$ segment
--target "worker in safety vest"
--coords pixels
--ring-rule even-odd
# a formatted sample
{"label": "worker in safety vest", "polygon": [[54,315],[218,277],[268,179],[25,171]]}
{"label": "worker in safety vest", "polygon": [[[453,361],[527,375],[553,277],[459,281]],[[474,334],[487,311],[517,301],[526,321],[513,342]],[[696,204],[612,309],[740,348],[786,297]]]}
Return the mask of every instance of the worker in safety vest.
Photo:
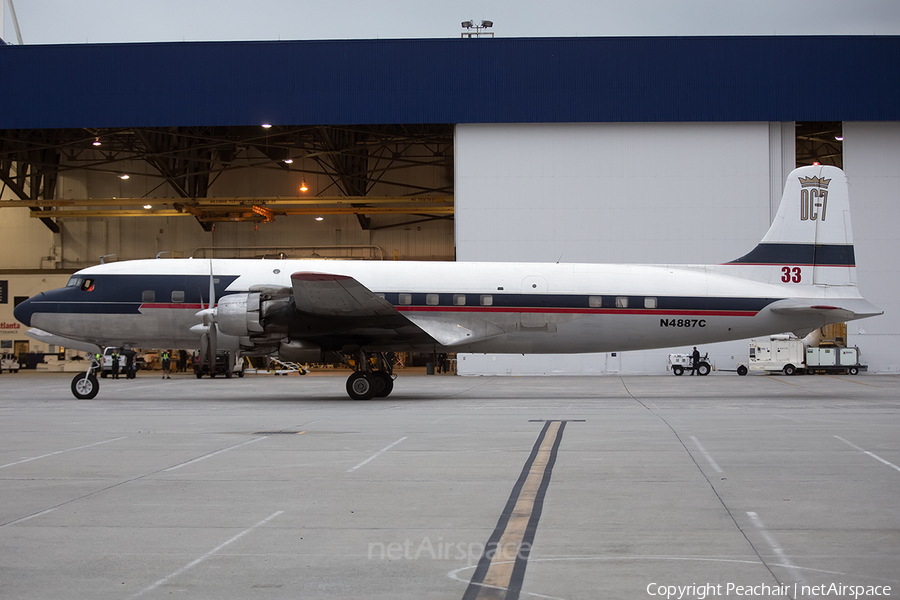
{"label": "worker in safety vest", "polygon": [[163,379],[170,379],[170,353],[168,350],[164,350],[161,355],[162,366],[163,374]]}

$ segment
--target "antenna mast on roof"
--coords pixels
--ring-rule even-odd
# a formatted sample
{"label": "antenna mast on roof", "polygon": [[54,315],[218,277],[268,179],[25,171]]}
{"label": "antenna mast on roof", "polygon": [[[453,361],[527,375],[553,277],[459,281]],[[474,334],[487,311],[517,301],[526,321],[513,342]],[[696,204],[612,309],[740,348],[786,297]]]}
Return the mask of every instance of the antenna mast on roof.
{"label": "antenna mast on roof", "polygon": [[[16,35],[17,40],[19,45],[23,45],[23,42],[13,3],[13,0],[7,0]],[[3,23],[3,12],[1,7],[0,9],[0,37],[2,37],[3,33],[2,27]]]}

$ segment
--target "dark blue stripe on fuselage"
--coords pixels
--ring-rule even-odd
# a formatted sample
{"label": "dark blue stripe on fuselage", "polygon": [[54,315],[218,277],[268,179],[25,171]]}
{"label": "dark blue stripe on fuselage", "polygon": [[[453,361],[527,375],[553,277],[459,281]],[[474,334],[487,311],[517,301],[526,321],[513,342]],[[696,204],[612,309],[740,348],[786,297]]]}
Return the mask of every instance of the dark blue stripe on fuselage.
{"label": "dark blue stripe on fuselage", "polygon": [[[86,276],[82,279],[93,279],[93,290],[85,291],[77,287],[63,289],[76,291],[71,297],[80,301],[87,301],[94,303],[136,304],[134,313],[141,304],[150,303],[209,304],[209,275],[100,275],[94,277]],[[219,298],[226,293],[225,289],[239,277],[235,275],[215,275],[214,280],[215,298]]]}
{"label": "dark blue stripe on fuselage", "polygon": [[770,243],[760,243],[748,254],[727,264],[743,264],[793,266],[799,265],[806,266],[843,266],[850,267],[855,266],[855,257],[853,245],[826,245],[804,244]]}
{"label": "dark blue stripe on fuselage", "polygon": [[[692,311],[739,312],[756,313],[779,298],[752,298],[673,296],[639,296],[619,294],[527,294],[494,292],[486,294],[418,293],[411,294],[389,293],[384,294],[386,300],[399,309],[421,307],[430,309],[444,307],[450,310],[466,307],[489,307],[493,310],[508,308],[510,312],[570,309],[577,313],[583,309],[586,313],[601,309],[639,309],[652,308],[656,313]],[[43,293],[29,300],[17,313],[17,318],[27,324],[32,313],[117,314],[139,314],[141,306],[149,305],[170,306],[175,308],[193,305],[208,304],[209,277],[200,275],[100,275],[93,278],[93,289],[87,291],[77,287],[67,287]],[[225,289],[239,276],[219,275],[215,287],[217,300],[226,294]],[[647,298],[653,298],[656,305],[648,306]],[[622,306],[621,298],[627,298],[626,306]],[[236,290],[228,293],[247,293]]]}
{"label": "dark blue stripe on fuselage", "polygon": [[[712,297],[662,296],[642,296],[606,294],[578,295],[494,293],[484,294],[459,294],[445,293],[437,294],[437,302],[430,302],[428,297],[436,294],[412,293],[410,303],[401,303],[401,293],[386,293],[384,298],[391,304],[400,308],[407,306],[438,306],[453,307],[485,305],[482,300],[482,296],[491,296],[490,306],[497,308],[509,308],[512,313],[517,308],[577,309],[602,308],[614,309],[620,307],[616,298],[627,298],[627,307],[633,309],[645,308],[645,302],[648,297],[657,299],[655,309],[662,311],[704,310],[709,311],[750,311],[757,312],[779,298],[734,298]],[[465,297],[465,304],[458,304],[460,296]]]}
{"label": "dark blue stripe on fuselage", "polygon": [[[209,275],[76,275],[71,280],[91,280],[92,286],[73,285],[41,293],[18,305],[14,312],[18,321],[30,326],[31,316],[35,313],[112,314],[138,314],[141,305],[151,303],[168,303],[190,305],[209,305]],[[216,275],[214,286],[216,299],[224,295],[227,287],[237,279],[237,275]]]}

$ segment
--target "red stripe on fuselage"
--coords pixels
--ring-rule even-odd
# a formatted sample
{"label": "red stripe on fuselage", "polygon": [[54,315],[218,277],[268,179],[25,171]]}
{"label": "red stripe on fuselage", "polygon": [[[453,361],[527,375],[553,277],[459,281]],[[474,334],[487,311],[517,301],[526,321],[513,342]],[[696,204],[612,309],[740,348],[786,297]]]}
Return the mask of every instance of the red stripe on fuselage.
{"label": "red stripe on fuselage", "polygon": [[759,311],[739,311],[648,309],[606,308],[581,308],[499,307],[489,306],[485,307],[447,306],[395,306],[399,312],[425,312],[516,313],[577,314],[591,315],[598,314],[617,314],[667,316],[735,316],[754,317]]}
{"label": "red stripe on fuselage", "polygon": [[205,305],[197,304],[175,303],[144,303],[138,308],[143,309],[184,309],[201,310],[207,308]]}
{"label": "red stripe on fuselage", "polygon": [[[545,314],[618,315],[686,316],[706,316],[751,317],[757,315],[759,311],[719,310],[636,309],[622,308],[575,308],[467,306],[394,306],[400,312],[485,313],[522,313]],[[205,306],[198,304],[146,303],[141,305],[139,309],[155,309],[159,310],[170,309],[180,309],[203,310]]]}

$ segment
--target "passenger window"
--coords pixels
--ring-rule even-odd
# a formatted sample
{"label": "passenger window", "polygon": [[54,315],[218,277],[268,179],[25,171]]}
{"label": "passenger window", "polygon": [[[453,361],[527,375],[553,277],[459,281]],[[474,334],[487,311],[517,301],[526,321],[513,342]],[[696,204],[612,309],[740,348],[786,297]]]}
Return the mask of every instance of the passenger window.
{"label": "passenger window", "polygon": [[430,306],[435,306],[439,304],[439,295],[437,294],[427,294],[426,297],[426,304]]}
{"label": "passenger window", "polygon": [[644,307],[648,309],[657,309],[657,297],[646,297],[644,300]]}
{"label": "passenger window", "polygon": [[408,293],[400,293],[399,296],[399,304],[404,305],[412,305],[412,295]]}
{"label": "passenger window", "polygon": [[184,291],[173,291],[171,295],[171,301],[174,303],[183,303],[185,299],[185,295]]}
{"label": "passenger window", "polygon": [[594,308],[602,308],[602,296],[589,296],[589,307]]}
{"label": "passenger window", "polygon": [[457,294],[453,296],[453,302],[455,306],[464,306],[466,303],[466,296],[462,294]]}
{"label": "passenger window", "polygon": [[492,306],[493,302],[492,295],[482,295],[480,298],[480,302],[482,306]]}
{"label": "passenger window", "polygon": [[155,302],[155,290],[146,290],[142,292],[142,302],[149,303]]}
{"label": "passenger window", "polygon": [[628,297],[616,297],[616,307],[619,308],[627,308],[628,306]]}

